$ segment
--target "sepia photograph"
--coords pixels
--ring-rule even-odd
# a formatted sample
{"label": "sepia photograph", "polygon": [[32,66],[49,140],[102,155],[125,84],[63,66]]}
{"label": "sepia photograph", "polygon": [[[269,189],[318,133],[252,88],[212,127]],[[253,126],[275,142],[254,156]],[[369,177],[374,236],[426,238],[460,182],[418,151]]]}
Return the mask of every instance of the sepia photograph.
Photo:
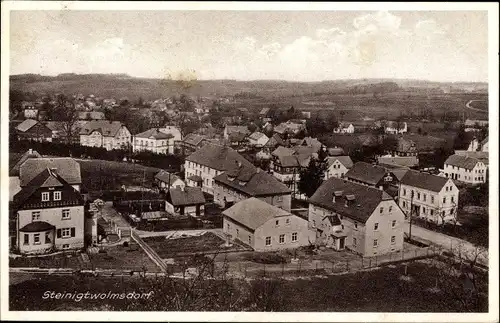
{"label": "sepia photograph", "polygon": [[342,321],[441,321],[498,322],[498,150],[498,3],[376,4],[208,2],[59,2],[3,1],[2,5],[1,250],[2,320],[74,320],[103,319],[103,311],[109,320]]}

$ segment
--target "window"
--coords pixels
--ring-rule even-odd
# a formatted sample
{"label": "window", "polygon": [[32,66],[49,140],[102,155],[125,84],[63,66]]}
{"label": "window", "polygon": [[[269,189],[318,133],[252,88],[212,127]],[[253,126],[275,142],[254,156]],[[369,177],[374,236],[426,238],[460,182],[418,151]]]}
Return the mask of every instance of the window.
{"label": "window", "polygon": [[434,196],[431,196],[431,202],[433,205],[434,201]]}
{"label": "window", "polygon": [[285,242],[285,235],[283,234],[282,233],[279,237],[279,243],[282,244]]}
{"label": "window", "polygon": [[248,243],[251,244],[251,237],[249,234],[248,239]]}
{"label": "window", "polygon": [[50,200],[49,196],[49,192],[42,192],[42,202],[45,202]]}
{"label": "window", "polygon": [[445,187],[445,191],[447,192],[448,191],[448,187]]}
{"label": "window", "polygon": [[404,200],[402,204],[404,209],[405,207],[406,209],[406,203]]}
{"label": "window", "polygon": [[406,196],[406,189],[403,189],[403,195]]}
{"label": "window", "polygon": [[298,234],[297,232],[293,232],[291,237],[291,241],[294,242],[296,242],[298,239]]}
{"label": "window", "polygon": [[239,234],[239,229],[237,227],[236,232],[237,237]]}
{"label": "window", "polygon": [[63,238],[67,238],[71,237],[71,229],[69,228],[65,228],[61,229],[61,237]]}
{"label": "window", "polygon": [[426,199],[426,194],[423,194],[423,200],[425,203]]}
{"label": "window", "polygon": [[276,220],[275,225],[278,226],[279,226],[279,220]]}
{"label": "window", "polygon": [[420,200],[421,195],[419,191],[417,194],[417,199]]}
{"label": "window", "polygon": [[268,246],[272,245],[271,244],[271,237],[266,237],[265,241],[265,245]]}
{"label": "window", "polygon": [[431,216],[434,215],[434,210],[432,209],[431,208],[430,213]]}
{"label": "window", "polygon": [[396,241],[395,237],[396,238],[395,236],[391,236],[391,244],[395,244],[395,239]]}
{"label": "window", "polygon": [[378,230],[378,225],[380,224],[376,223],[374,225],[374,230]]}
{"label": "window", "polygon": [[24,234],[24,239],[23,244],[25,245],[29,245],[29,236],[28,234]]}
{"label": "window", "polygon": [[380,207],[380,213],[383,213],[383,207]]}
{"label": "window", "polygon": [[376,247],[378,246],[378,241],[379,240],[375,239],[373,241],[373,246]]}
{"label": "window", "polygon": [[454,208],[451,208],[450,210],[450,214],[451,216],[454,212]]}
{"label": "window", "polygon": [[443,197],[443,203],[446,203],[446,197]]}
{"label": "window", "polygon": [[454,203],[454,197],[452,195],[451,200],[451,202]]}
{"label": "window", "polygon": [[353,238],[353,246],[356,246],[357,244],[357,239],[355,238]]}
{"label": "window", "polygon": [[54,201],[60,201],[61,199],[61,192],[59,191],[55,191],[53,194]]}
{"label": "window", "polygon": [[316,224],[314,219],[313,222],[313,227],[316,227]]}
{"label": "window", "polygon": [[283,201],[283,197],[282,196],[278,196],[277,199],[278,202],[282,202]]}
{"label": "window", "polygon": [[40,211],[33,211],[32,214],[32,221],[36,221],[40,220]]}
{"label": "window", "polygon": [[392,206],[389,206],[389,213],[392,212]]}
{"label": "window", "polygon": [[51,239],[50,232],[46,232],[45,235],[45,244],[51,243]]}
{"label": "window", "polygon": [[63,209],[62,212],[62,219],[70,219],[70,210],[68,209]]}
{"label": "window", "polygon": [[290,223],[290,219],[286,219],[286,224],[289,225]]}
{"label": "window", "polygon": [[356,221],[354,224],[355,228],[359,227],[358,226],[358,223]]}
{"label": "window", "polygon": [[70,245],[68,244],[63,244],[62,247],[62,249],[69,249]]}
{"label": "window", "polygon": [[36,234],[34,234],[34,244],[41,244],[40,238],[40,234],[38,233]]}

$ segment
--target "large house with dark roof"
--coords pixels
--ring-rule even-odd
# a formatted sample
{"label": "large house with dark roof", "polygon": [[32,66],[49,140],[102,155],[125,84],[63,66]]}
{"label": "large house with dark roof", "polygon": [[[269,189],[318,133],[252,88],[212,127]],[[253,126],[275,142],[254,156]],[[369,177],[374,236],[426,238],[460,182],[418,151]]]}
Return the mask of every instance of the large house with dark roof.
{"label": "large house with dark roof", "polygon": [[193,153],[198,149],[199,149],[204,145],[207,138],[205,135],[195,134],[196,133],[191,133],[186,136],[183,140],[178,142],[178,147],[181,152],[186,155],[189,155]]}
{"label": "large house with dark roof", "polygon": [[230,240],[238,240],[248,245],[254,250],[263,252],[298,248],[299,247],[309,245],[311,238],[311,231],[309,230],[307,221],[287,211],[275,206],[269,204],[255,197],[252,197],[239,202],[222,212],[223,216],[223,232],[227,235]]}
{"label": "large house with dark roof", "polygon": [[37,151],[30,149],[24,153],[17,161],[13,166],[10,166],[9,175],[9,201],[13,201],[14,195],[18,193],[21,189],[20,182],[20,168],[23,163],[27,160],[31,158],[43,158]]}
{"label": "large house with dark roof", "polygon": [[81,178],[79,164],[71,158],[32,158],[24,161],[19,168],[21,190],[13,198],[13,209],[17,216],[16,221],[16,243],[19,252],[23,254],[38,254],[47,253],[58,250],[81,249],[85,244],[86,229],[93,233],[92,226],[96,226],[95,221],[89,221],[85,218],[84,199],[80,192]]}
{"label": "large house with dark roof", "polygon": [[332,177],[322,184],[309,200],[309,224],[315,233],[315,244],[325,246],[337,250],[347,248],[359,254],[369,257],[380,255],[401,250],[403,246],[404,222],[404,214],[392,197],[382,190],[372,187],[355,183],[342,179]]}
{"label": "large house with dark roof", "polygon": [[131,145],[131,134],[125,125],[118,121],[94,120],[86,123],[80,130],[80,143],[82,146],[97,147],[101,147],[107,150],[118,149],[122,149],[130,145]]}
{"label": "large house with dark roof", "polygon": [[[479,184],[487,182],[488,158],[487,159],[488,152],[465,152],[462,154],[455,154],[448,157],[444,164],[443,173],[446,177],[463,182],[473,184]],[[481,159],[485,155],[487,156]]]}
{"label": "large house with dark roof", "polygon": [[133,136],[133,151],[136,152],[145,151],[149,151],[158,154],[166,154],[173,153],[174,145],[173,138],[175,137],[171,134],[162,132],[159,128],[153,128],[140,133]]}
{"label": "large house with dark roof", "polygon": [[182,187],[173,188],[168,191],[166,195],[166,212],[167,212],[173,215],[185,216],[189,215],[198,217],[204,215],[204,206],[206,201],[201,189],[197,187]]}
{"label": "large house with dark roof", "polygon": [[254,168],[256,167],[233,149],[227,146],[208,143],[187,157],[185,161],[184,167],[186,182],[187,186],[201,186],[203,191],[212,195],[214,194],[213,188],[214,182],[214,178],[226,171],[229,171],[237,168],[243,166],[250,168]]}
{"label": "large house with dark roof", "polygon": [[43,123],[33,119],[26,119],[15,127],[15,133],[18,139],[23,140],[27,140],[43,142],[52,142],[52,130],[50,129]]}
{"label": "large house with dark roof", "polygon": [[419,217],[436,223],[440,223],[449,219],[455,219],[458,205],[459,195],[459,191],[453,181],[449,178],[438,176],[412,170],[408,170],[401,179],[398,197],[398,202],[400,207],[407,216],[411,213],[411,217]]}
{"label": "large house with dark roof", "polygon": [[222,173],[214,178],[214,202],[226,208],[239,201],[252,197],[258,198],[270,204],[281,208],[288,211],[291,211],[291,190],[285,185],[279,181],[274,177],[258,168],[242,166]]}

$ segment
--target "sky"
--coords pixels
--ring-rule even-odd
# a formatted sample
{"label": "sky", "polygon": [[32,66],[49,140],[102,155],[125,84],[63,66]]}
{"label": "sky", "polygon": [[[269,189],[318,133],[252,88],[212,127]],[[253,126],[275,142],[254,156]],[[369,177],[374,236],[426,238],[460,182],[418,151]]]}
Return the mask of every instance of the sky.
{"label": "sky", "polygon": [[316,81],[343,79],[382,78],[417,79],[436,81],[488,82],[488,20],[486,11],[371,11],[111,11],[66,11],[12,11],[10,18],[10,62],[11,74],[35,73],[45,75],[56,75],[62,73],[124,73],[137,77],[187,79],[214,79]]}

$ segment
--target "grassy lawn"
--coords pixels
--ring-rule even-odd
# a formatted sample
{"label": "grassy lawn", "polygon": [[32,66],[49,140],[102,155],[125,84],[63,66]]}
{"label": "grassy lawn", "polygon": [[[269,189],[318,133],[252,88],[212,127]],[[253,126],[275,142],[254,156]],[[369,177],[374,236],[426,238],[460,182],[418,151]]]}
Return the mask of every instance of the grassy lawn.
{"label": "grassy lawn", "polygon": [[[436,294],[430,290],[436,284],[434,279],[437,269],[425,261],[408,263],[407,268],[411,281],[401,279],[405,269],[404,264],[383,267],[379,269],[323,278],[313,277],[309,279],[279,280],[231,281],[233,288],[247,292],[243,302],[231,309],[235,311],[288,311],[299,312],[303,311],[362,312],[457,312],[465,311],[461,304],[451,296],[443,285]],[[65,277],[36,275],[22,279],[14,279],[15,274],[10,273],[9,310],[139,310],[146,311],[161,308],[165,311],[177,310],[171,303],[166,302],[168,297],[173,294],[172,285],[156,281],[154,277],[142,279],[135,277],[112,278],[102,277]],[[86,299],[79,302],[69,299],[41,299],[46,291],[84,293],[88,291],[95,293],[147,292],[154,291],[153,297],[143,302],[139,301],[111,299],[99,300]],[[487,297],[487,275],[478,275],[480,294],[477,302],[470,310],[477,312],[484,312],[488,310]],[[265,305],[255,306],[255,299],[263,299],[257,294],[265,294]],[[215,297],[208,300],[221,306],[218,310],[229,310]],[[196,290],[210,291],[218,286],[214,284]],[[458,278],[451,277],[453,285]]]}
{"label": "grassy lawn", "polygon": [[[216,235],[210,232],[208,232],[200,236],[196,236],[174,239],[167,239],[163,236],[142,238],[143,240],[155,250],[161,258],[167,258],[175,256],[179,254],[192,253],[213,252],[225,250],[227,249],[223,247],[225,241]],[[240,245],[234,243],[233,248],[236,250],[240,249]]]}
{"label": "grassy lawn", "polygon": [[117,269],[141,271],[145,268],[148,272],[156,272],[160,271],[157,265],[153,263],[144,251],[135,243],[131,243],[128,248],[121,245],[113,247],[108,247],[104,249],[106,253],[89,254],[90,261],[93,268],[106,269]]}
{"label": "grassy lawn", "polygon": [[81,168],[81,173],[83,184],[89,191],[108,190],[119,190],[121,185],[130,186],[142,186],[151,187],[155,174],[161,170],[158,168],[148,167],[137,164],[123,162],[119,162],[100,160],[78,160]]}

